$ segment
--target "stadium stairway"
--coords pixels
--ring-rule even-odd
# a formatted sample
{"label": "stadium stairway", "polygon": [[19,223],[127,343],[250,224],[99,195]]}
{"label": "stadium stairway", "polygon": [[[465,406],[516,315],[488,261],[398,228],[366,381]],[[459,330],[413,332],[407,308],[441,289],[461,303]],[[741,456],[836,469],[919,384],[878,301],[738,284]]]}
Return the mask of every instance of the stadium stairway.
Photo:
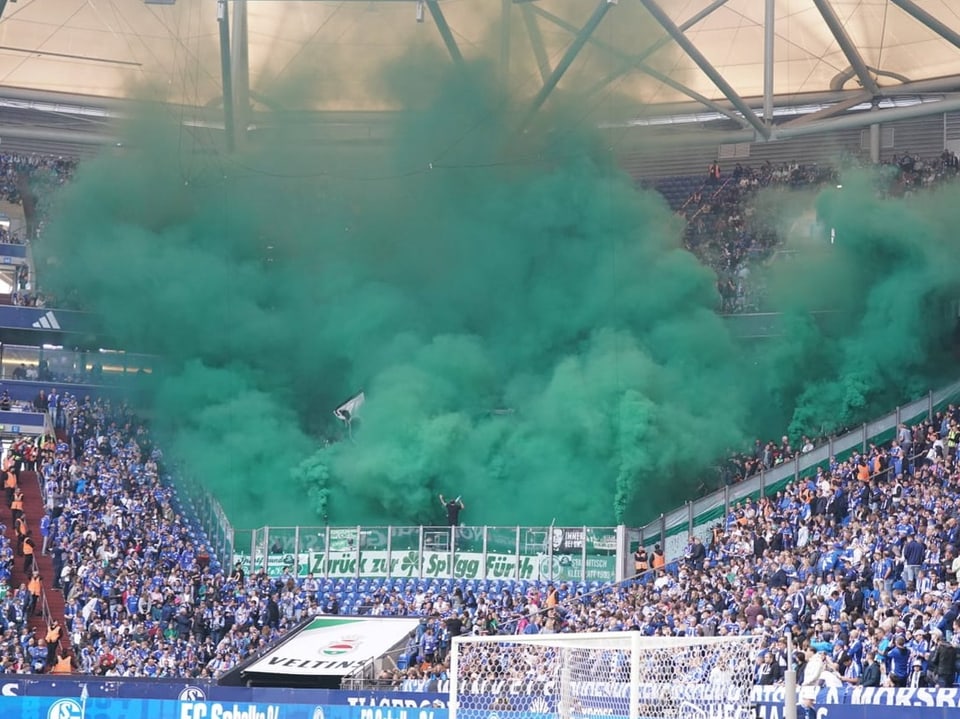
{"label": "stadium stairway", "polygon": [[[40,535],[40,521],[44,514],[44,504],[37,473],[30,471],[21,471],[19,482],[23,492],[24,512],[27,520],[27,524],[36,544],[35,561],[39,569],[42,580],[44,594],[46,598],[51,617],[59,620],[62,626],[66,626],[64,618],[65,601],[61,592],[52,588],[53,582],[53,568],[51,555],[41,555],[42,539]],[[22,582],[26,584],[30,578],[23,570],[23,557],[15,556],[14,570],[12,574],[13,587],[18,588]],[[38,638],[45,636],[47,627],[43,617],[35,614],[29,620],[29,625]],[[69,649],[69,636],[64,630],[61,642],[62,648]]]}

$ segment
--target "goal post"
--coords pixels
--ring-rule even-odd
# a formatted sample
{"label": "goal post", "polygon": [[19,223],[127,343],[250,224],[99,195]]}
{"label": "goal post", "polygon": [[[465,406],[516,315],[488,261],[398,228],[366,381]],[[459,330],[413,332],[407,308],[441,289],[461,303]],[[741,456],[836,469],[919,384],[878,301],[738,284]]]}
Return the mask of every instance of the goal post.
{"label": "goal post", "polygon": [[651,637],[639,632],[604,632],[600,633],[475,636],[455,637],[451,645],[449,719],[535,719],[540,716],[561,719],[593,719],[598,717],[624,719],[753,719],[752,695],[760,636],[700,637]]}

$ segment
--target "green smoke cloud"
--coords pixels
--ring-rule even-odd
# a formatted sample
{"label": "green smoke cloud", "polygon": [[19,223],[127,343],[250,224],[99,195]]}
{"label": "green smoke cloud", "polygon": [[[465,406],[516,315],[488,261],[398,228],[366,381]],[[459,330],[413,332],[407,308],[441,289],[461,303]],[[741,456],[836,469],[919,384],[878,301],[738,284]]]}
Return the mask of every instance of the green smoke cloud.
{"label": "green smoke cloud", "polygon": [[[298,125],[278,113],[273,128],[235,156],[199,149],[159,113],[131,125],[129,150],[85,164],[62,197],[41,248],[45,282],[59,293],[84,297],[119,344],[168,358],[150,409],[175,455],[220,499],[237,524],[436,522],[442,517],[436,494],[463,495],[470,523],[636,524],[690,496],[717,460],[758,432],[778,436],[791,419],[794,433],[825,431],[875,409],[930,379],[942,324],[924,315],[955,290],[949,215],[931,219],[942,200],[880,201],[868,177],[820,200],[820,212],[837,231],[838,244],[811,250],[770,280],[791,320],[785,337],[758,345],[740,345],[716,313],[715,277],[680,246],[681,225],[657,195],[639,191],[583,123],[556,109],[526,133],[516,131],[520,107],[489,79],[495,75],[482,62],[441,74],[430,54],[393,67],[386,85],[398,107],[382,145],[319,145]],[[368,399],[348,432],[331,411],[361,389]],[[833,323],[810,320],[809,309],[841,309]],[[410,81],[424,61],[432,68],[429,84]]]}

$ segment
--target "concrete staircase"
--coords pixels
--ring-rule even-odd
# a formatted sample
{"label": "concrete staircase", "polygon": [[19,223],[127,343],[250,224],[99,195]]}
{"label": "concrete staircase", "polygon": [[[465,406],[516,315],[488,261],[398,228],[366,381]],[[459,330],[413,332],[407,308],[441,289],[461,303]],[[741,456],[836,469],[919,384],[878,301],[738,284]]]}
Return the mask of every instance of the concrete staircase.
{"label": "concrete staircase", "polygon": [[[52,588],[54,577],[52,559],[49,555],[42,555],[42,538],[40,534],[40,521],[44,514],[45,509],[37,473],[32,471],[20,471],[19,484],[23,491],[24,512],[36,546],[34,557],[35,564],[38,568],[42,579],[43,591],[51,617],[60,621],[62,627],[66,627],[64,616],[65,601],[61,592]],[[15,588],[27,583],[30,578],[23,570],[23,558],[18,556],[15,560],[12,582]],[[48,630],[43,615],[35,614],[29,618],[29,626],[38,638],[43,638]],[[69,650],[69,637],[65,628],[61,640],[61,646]],[[16,542],[12,527],[10,531],[12,542]]]}

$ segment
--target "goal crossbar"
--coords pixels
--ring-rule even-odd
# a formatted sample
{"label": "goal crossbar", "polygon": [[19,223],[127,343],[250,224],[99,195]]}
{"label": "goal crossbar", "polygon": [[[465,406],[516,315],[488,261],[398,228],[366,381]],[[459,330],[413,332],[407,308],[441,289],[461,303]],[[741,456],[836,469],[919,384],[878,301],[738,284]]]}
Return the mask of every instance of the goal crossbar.
{"label": "goal crossbar", "polygon": [[734,719],[752,716],[751,696],[758,636],[701,637],[653,637],[637,631],[615,632],[469,636],[453,637],[451,653],[449,719],[533,719],[540,716],[558,719],[589,719],[600,716],[624,719],[697,719],[720,715]]}

